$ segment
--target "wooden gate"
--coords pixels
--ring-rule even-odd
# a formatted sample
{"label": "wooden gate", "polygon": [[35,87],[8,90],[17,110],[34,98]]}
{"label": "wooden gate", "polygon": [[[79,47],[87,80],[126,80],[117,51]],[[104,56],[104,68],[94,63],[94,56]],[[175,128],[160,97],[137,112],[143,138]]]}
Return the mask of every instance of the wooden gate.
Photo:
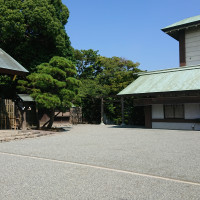
{"label": "wooden gate", "polygon": [[0,129],[16,129],[17,127],[16,117],[15,112],[15,104],[12,100],[8,99],[0,99]]}

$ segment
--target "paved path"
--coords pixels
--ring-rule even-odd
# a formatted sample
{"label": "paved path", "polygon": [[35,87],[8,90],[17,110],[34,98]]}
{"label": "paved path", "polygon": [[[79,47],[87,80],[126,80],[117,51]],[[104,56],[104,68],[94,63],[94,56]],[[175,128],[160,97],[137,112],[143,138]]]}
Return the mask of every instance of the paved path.
{"label": "paved path", "polygon": [[38,199],[43,200],[51,200],[57,199],[61,200],[70,199],[77,200],[92,199],[122,200],[145,199],[177,199],[200,200],[200,149],[199,145],[200,137],[200,132],[191,131],[156,130],[125,128],[119,128],[111,126],[89,125],[79,125],[73,127],[64,134],[53,135],[44,137],[14,141],[0,144],[0,200],[33,200]]}

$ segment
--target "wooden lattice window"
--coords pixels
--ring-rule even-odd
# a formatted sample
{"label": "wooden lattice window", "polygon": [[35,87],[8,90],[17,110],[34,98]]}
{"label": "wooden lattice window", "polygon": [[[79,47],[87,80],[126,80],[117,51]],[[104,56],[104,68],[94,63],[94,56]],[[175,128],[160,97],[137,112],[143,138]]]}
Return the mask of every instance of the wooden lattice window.
{"label": "wooden lattice window", "polygon": [[184,105],[182,104],[173,104],[171,105],[164,105],[164,115],[165,119],[184,119]]}

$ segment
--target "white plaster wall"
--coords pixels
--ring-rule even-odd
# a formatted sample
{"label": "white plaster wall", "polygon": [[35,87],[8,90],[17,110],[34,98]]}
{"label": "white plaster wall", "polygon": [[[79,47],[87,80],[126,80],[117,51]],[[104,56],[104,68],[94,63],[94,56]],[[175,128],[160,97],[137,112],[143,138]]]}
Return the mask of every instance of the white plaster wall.
{"label": "white plaster wall", "polygon": [[[200,130],[200,123],[184,123],[166,122],[152,122],[152,128],[164,129],[185,130]],[[189,104],[184,104],[184,114],[185,114],[184,118],[187,119],[200,119],[200,104],[194,103],[187,103]],[[164,112],[163,105],[161,104],[154,104],[156,105],[152,105],[152,119],[164,119]]]}
{"label": "white plaster wall", "polygon": [[[184,107],[185,119],[200,119],[200,104],[195,103],[191,103],[189,104],[184,104]],[[163,104],[156,104],[152,105],[152,119],[164,119],[164,111]]]}
{"label": "white plaster wall", "polygon": [[197,29],[190,29],[186,30],[185,35],[185,40],[186,56],[186,65],[195,65],[200,64],[200,30],[199,28]]}
{"label": "white plaster wall", "polygon": [[185,104],[185,119],[196,119],[200,118],[200,104],[192,103],[194,104]]}
{"label": "white plaster wall", "polygon": [[179,130],[200,130],[200,124],[192,123],[180,123],[164,122],[152,122],[152,128],[159,129],[164,129]]}
{"label": "white plaster wall", "polygon": [[164,115],[163,104],[156,104],[152,105],[152,119],[164,119]]}

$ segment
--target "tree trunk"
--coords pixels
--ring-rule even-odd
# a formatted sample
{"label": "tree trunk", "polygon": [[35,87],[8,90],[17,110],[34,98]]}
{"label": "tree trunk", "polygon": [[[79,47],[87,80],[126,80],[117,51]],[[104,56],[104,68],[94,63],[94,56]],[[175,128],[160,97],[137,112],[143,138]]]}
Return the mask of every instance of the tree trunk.
{"label": "tree trunk", "polygon": [[[44,124],[43,124],[42,128],[43,128],[48,124],[47,128],[48,126],[49,128],[49,122],[50,124],[51,117],[49,115],[50,119]],[[61,113],[59,111],[57,114],[53,116],[53,121],[54,123],[54,119]],[[54,110],[53,115],[55,112]],[[51,127],[53,124],[52,122],[52,124]],[[50,113],[50,115],[51,115],[51,114]]]}
{"label": "tree trunk", "polygon": [[53,109],[50,113],[49,118],[50,116],[50,118],[47,128],[49,128],[49,130],[52,126],[54,121],[55,111]]}

